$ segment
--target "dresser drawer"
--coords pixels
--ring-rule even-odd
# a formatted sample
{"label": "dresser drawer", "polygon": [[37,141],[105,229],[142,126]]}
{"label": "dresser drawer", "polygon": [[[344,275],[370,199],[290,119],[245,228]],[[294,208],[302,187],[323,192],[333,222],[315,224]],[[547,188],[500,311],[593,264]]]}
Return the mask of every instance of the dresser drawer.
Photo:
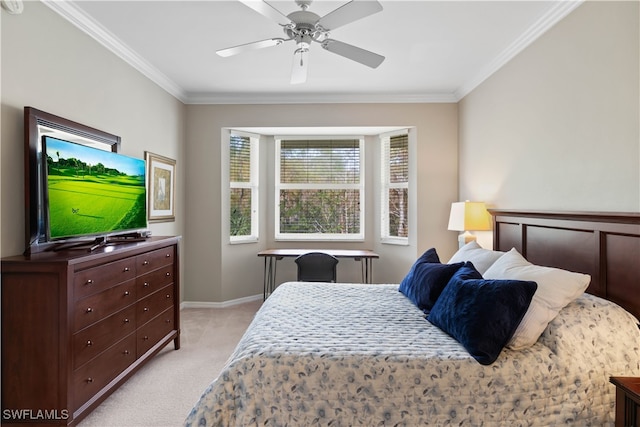
{"label": "dresser drawer", "polygon": [[174,246],[168,246],[170,247],[163,248],[145,253],[136,257],[136,262],[137,274],[140,275],[154,270],[166,265],[173,264],[175,260],[175,250]]}
{"label": "dresser drawer", "polygon": [[74,411],[121,373],[125,369],[135,361],[136,357],[136,334],[134,332],[122,340],[116,343],[96,358],[76,370],[73,375],[74,405]]}
{"label": "dresser drawer", "polygon": [[174,282],[174,268],[173,264],[169,264],[137,278],[137,297],[140,299]]}
{"label": "dresser drawer", "polygon": [[136,280],[131,280],[76,302],[74,308],[74,332],[82,329],[122,309],[136,301],[135,288]]}
{"label": "dresser drawer", "polygon": [[73,335],[73,343],[74,369],[76,369],[92,359],[113,344],[134,331],[136,326],[135,317],[135,306],[132,305]]}
{"label": "dresser drawer", "polygon": [[77,300],[99,292],[136,277],[136,264],[134,258],[128,258],[99,266],[76,272],[74,276],[74,299]]}
{"label": "dresser drawer", "polygon": [[138,326],[143,325],[169,307],[174,305],[174,285],[170,285],[150,295],[136,303],[136,318]]}
{"label": "dresser drawer", "polygon": [[159,341],[173,330],[177,328],[175,324],[174,313],[174,308],[170,307],[152,320],[138,329],[136,333],[137,337],[137,357],[141,357],[145,353]]}

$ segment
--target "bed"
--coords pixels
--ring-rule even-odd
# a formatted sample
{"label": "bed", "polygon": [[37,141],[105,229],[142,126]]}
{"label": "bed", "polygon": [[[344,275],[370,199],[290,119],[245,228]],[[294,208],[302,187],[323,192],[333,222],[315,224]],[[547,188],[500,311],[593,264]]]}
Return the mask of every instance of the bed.
{"label": "bed", "polygon": [[[509,329],[508,345],[502,346],[493,360],[480,362],[474,346],[469,346],[466,338],[436,325],[439,316],[455,320],[466,317],[456,312],[452,316],[444,301],[452,295],[454,279],[465,269],[474,270],[465,260],[428,311],[422,308],[400,290],[403,284],[283,283],[264,303],[223,370],[204,392],[189,414],[184,425],[218,426],[277,425],[613,425],[615,416],[615,388],[609,382],[609,376],[640,376],[640,214],[491,211],[494,221],[494,250],[481,253],[496,260],[473,258],[484,276],[512,274],[504,267],[508,256],[525,258],[529,264],[524,268],[587,275],[586,292],[575,293],[549,320],[538,337],[528,345],[514,345],[516,335]],[[533,286],[524,281],[529,301],[515,322],[519,329],[542,291],[544,278]],[[462,277],[464,285],[481,281]]]}

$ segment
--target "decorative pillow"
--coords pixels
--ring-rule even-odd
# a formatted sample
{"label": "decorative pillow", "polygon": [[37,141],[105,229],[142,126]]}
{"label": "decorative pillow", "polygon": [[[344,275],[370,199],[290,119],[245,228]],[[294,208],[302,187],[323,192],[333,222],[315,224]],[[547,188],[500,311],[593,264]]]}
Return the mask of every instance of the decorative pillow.
{"label": "decorative pillow", "polygon": [[399,291],[412,301],[417,307],[426,312],[431,308],[452,276],[464,263],[450,264],[441,264],[435,249],[432,248],[427,251],[416,261],[400,284]]}
{"label": "decorative pillow", "polygon": [[454,263],[468,261],[472,262],[477,271],[482,274],[497,260],[506,252],[494,251],[482,248],[476,241],[472,241],[461,248],[456,252],[448,262],[449,263]]}
{"label": "decorative pillow", "polygon": [[509,341],[528,308],[537,287],[536,282],[513,280],[484,280],[472,263],[466,262],[453,276],[441,294],[427,318],[431,322],[461,343],[474,359],[484,365],[492,364]]}
{"label": "decorative pillow", "polygon": [[413,286],[414,276],[416,267],[421,263],[440,263],[439,256],[438,256],[435,248],[430,248],[421,255],[414,263],[405,277],[400,284],[399,290],[404,293],[404,291]]}
{"label": "decorative pillow", "polygon": [[514,248],[509,251],[498,260],[485,272],[484,277],[488,279],[503,279],[526,280],[534,281],[539,285],[527,312],[508,345],[509,348],[517,350],[531,346],[536,342],[551,320],[553,320],[561,309],[581,295],[586,289],[590,282],[590,276],[585,274],[571,272],[560,269],[535,265],[529,262]]}

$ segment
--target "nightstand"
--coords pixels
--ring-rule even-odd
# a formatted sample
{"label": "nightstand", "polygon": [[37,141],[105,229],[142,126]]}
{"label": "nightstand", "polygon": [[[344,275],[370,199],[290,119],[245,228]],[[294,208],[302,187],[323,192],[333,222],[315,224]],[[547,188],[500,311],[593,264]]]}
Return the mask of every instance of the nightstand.
{"label": "nightstand", "polygon": [[616,410],[615,427],[640,427],[640,377],[611,377],[609,381],[616,386]]}

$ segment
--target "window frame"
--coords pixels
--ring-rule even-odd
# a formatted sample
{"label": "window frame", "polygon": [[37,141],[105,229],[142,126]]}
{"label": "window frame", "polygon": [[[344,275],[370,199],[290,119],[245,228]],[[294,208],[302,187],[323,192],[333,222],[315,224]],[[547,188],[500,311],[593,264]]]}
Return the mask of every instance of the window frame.
{"label": "window frame", "polygon": [[[275,169],[274,228],[274,237],[276,241],[301,241],[305,242],[320,241],[330,241],[361,242],[365,240],[365,208],[366,190],[365,181],[366,177],[365,170],[365,135],[292,135],[280,136],[274,136],[275,142]],[[351,189],[359,190],[359,220],[360,228],[359,233],[348,234],[328,233],[281,233],[280,228],[280,191],[289,189],[313,190],[322,189],[336,190]],[[281,142],[284,140],[358,140],[359,148],[359,184],[303,184],[281,183]]]}
{"label": "window frame", "polygon": [[231,235],[231,218],[229,213],[228,223],[229,244],[254,243],[259,241],[259,163],[259,142],[260,136],[255,134],[230,129],[228,135],[228,148],[227,157],[229,165],[231,152],[230,147],[232,136],[236,136],[249,139],[250,147],[250,153],[249,157],[250,165],[250,176],[249,181],[231,181],[230,168],[227,172],[228,187],[229,191],[227,197],[230,210],[231,204],[231,191],[234,189],[251,189],[251,233],[246,235]]}
{"label": "window frame", "polygon": [[[381,169],[380,180],[380,241],[385,244],[404,245],[409,245],[409,238],[411,231],[410,224],[407,224],[407,236],[405,237],[390,235],[389,191],[392,189],[406,189],[407,193],[407,222],[409,221],[410,205],[409,207],[411,172],[411,134],[409,129],[403,129],[379,135],[381,149],[380,150],[380,165]],[[390,148],[391,138],[402,135],[406,135],[407,139],[407,181],[399,183],[392,183],[390,175]]]}

